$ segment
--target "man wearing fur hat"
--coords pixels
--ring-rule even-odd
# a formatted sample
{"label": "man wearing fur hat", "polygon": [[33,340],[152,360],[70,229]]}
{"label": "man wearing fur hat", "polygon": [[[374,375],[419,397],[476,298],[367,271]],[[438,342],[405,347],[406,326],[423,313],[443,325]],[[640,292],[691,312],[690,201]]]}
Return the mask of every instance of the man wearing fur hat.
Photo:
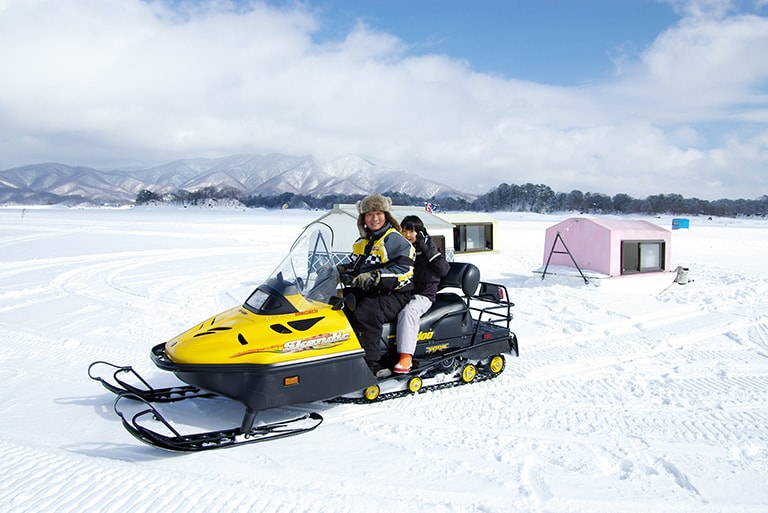
{"label": "man wearing fur hat", "polygon": [[400,232],[400,226],[391,213],[391,199],[374,193],[357,202],[359,239],[353,245],[352,264],[344,270],[353,277],[351,282],[357,301],[354,311],[347,313],[364,351],[366,362],[378,376],[384,375],[388,366],[382,359],[381,337],[383,324],[396,320],[398,313],[410,299],[413,286],[412,278],[415,250]]}

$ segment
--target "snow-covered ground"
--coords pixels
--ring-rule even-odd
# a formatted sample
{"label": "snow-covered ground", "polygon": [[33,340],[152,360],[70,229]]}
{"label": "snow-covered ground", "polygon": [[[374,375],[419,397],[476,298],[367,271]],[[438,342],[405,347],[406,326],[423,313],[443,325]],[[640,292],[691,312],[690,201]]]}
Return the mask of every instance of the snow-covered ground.
{"label": "snow-covered ground", "polygon": [[[542,264],[545,229],[568,216],[498,213],[500,253],[463,258],[479,265],[484,279],[507,284],[516,306],[514,324],[522,355],[508,359],[505,372],[494,380],[366,405],[315,403],[295,409],[320,411],[326,421],[316,430],[295,438],[183,456],[145,446],[126,433],[112,410],[113,396],[86,375],[88,364],[97,359],[132,365],[159,385],[175,383],[175,377],[156,369],[149,359],[150,348],[215,313],[241,302],[277,265],[302,227],[322,213],[291,211],[155,208],[125,209],[0,208],[0,512],[444,512],[768,512],[768,221],[692,218],[690,229],[672,231],[672,263],[690,268],[688,285],[674,284],[674,273],[584,282],[579,278],[535,274]],[[239,425],[241,405],[222,399],[204,399],[185,406],[205,427]],[[671,228],[670,217],[650,220]]]}

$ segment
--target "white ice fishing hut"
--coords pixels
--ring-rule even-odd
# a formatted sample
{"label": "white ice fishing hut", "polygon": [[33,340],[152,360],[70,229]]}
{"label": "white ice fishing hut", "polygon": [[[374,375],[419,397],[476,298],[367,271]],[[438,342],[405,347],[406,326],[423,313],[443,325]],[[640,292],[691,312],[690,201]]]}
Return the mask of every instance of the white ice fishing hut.
{"label": "white ice fishing hut", "polygon": [[[424,223],[425,227],[437,246],[449,261],[453,261],[456,254],[494,250],[494,237],[496,230],[496,221],[486,214],[470,213],[444,214],[427,212],[423,207],[394,205],[391,209],[393,217],[399,222],[408,215],[417,215]],[[357,226],[358,212],[355,204],[335,204],[332,209],[315,220],[328,224],[334,231],[333,251],[341,261],[351,253],[352,246],[359,236]]]}

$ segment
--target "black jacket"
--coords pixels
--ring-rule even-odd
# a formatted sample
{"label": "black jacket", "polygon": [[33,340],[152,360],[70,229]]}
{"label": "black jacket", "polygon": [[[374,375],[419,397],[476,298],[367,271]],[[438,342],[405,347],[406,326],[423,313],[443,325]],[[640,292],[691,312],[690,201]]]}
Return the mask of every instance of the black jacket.
{"label": "black jacket", "polygon": [[414,245],[416,253],[413,278],[415,287],[413,293],[423,295],[427,297],[434,303],[441,278],[447,274],[450,269],[450,265],[429,236],[422,242],[418,240]]}

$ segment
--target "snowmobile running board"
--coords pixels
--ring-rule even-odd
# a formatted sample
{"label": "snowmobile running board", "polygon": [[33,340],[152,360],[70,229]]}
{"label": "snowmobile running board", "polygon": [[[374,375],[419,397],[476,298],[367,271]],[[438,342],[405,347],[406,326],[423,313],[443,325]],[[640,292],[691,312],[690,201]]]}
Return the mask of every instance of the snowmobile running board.
{"label": "snowmobile running board", "polygon": [[[164,388],[154,388],[139,374],[130,366],[120,366],[104,361],[95,361],[88,366],[88,374],[90,378],[101,383],[107,390],[118,395],[128,393],[138,397],[147,402],[155,402],[162,403],[173,402],[196,397],[205,398],[215,397],[217,394],[202,391],[197,387],[189,385]],[[94,367],[103,366],[114,369],[112,376],[113,382],[95,373]],[[127,382],[119,376],[121,374],[131,374],[143,387],[138,387]]]}
{"label": "snowmobile running board", "polygon": [[[151,403],[138,395],[130,393],[120,393],[115,400],[114,411],[121,419],[123,425],[128,432],[142,442],[161,449],[179,452],[196,452],[262,442],[297,435],[313,430],[323,422],[322,416],[314,412],[292,419],[248,428],[240,427],[183,435],[168,422]],[[119,403],[125,399],[142,403],[139,410],[128,418],[119,407]],[[168,435],[162,434],[141,424],[145,416],[161,423],[169,431]],[[253,412],[247,412],[243,422],[244,426],[253,423]]]}

